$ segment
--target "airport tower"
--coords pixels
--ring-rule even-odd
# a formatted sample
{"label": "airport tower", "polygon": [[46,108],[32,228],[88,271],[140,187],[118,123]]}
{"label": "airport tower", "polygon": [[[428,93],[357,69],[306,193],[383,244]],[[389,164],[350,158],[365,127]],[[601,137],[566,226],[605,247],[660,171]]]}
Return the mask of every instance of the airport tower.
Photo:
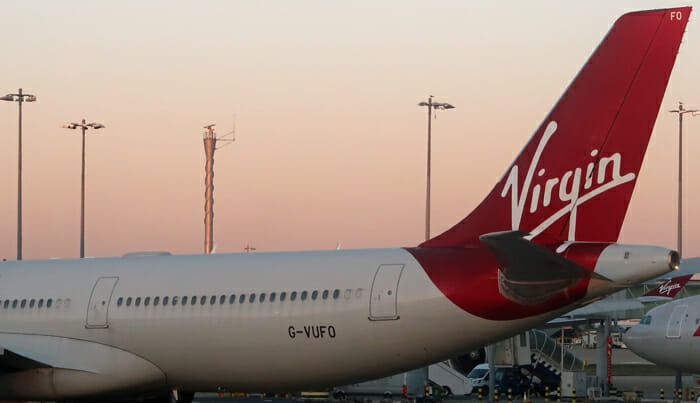
{"label": "airport tower", "polygon": [[204,252],[209,255],[212,251],[213,245],[213,199],[214,183],[213,185],[214,172],[213,168],[214,162],[214,153],[216,149],[216,144],[217,140],[214,128],[215,124],[211,124],[203,127],[206,129],[203,136],[203,140],[206,160],[205,165],[205,214],[204,223],[205,227],[204,244]]}
{"label": "airport tower", "polygon": [[204,247],[204,253],[211,254],[214,246],[213,239],[213,208],[214,200],[213,196],[214,188],[214,154],[216,149],[219,148],[217,143],[222,142],[229,144],[235,140],[234,134],[236,129],[218,138],[214,129],[215,124],[211,124],[203,127],[206,129],[203,135],[203,141],[206,159],[205,166],[205,215],[204,222],[205,226]]}

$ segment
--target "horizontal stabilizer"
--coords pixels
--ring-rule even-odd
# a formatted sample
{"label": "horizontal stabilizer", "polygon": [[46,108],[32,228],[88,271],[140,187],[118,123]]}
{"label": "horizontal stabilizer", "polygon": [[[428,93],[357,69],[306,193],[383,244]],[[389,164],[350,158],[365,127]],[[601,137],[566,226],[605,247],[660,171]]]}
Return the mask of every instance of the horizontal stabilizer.
{"label": "horizontal stabilizer", "polygon": [[609,280],[543,246],[525,239],[528,233],[521,231],[505,231],[486,234],[479,237],[480,241],[493,253],[499,265],[498,283],[501,294],[512,301],[525,305],[533,305],[541,303],[572,286],[576,284],[583,278],[595,278],[607,281]]}

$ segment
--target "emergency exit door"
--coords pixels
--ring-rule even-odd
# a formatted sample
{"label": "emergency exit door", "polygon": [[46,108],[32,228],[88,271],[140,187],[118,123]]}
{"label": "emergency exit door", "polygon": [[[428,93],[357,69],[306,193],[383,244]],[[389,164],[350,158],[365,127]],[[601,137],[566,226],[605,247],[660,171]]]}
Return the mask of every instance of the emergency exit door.
{"label": "emergency exit door", "polygon": [[371,292],[369,320],[394,320],[399,319],[397,303],[398,287],[401,276],[404,266],[403,264],[387,264],[379,266],[375,274]]}
{"label": "emergency exit door", "polygon": [[112,293],[119,279],[118,277],[102,277],[98,279],[93,287],[89,301],[87,310],[86,323],[85,328],[109,328],[108,314]]}

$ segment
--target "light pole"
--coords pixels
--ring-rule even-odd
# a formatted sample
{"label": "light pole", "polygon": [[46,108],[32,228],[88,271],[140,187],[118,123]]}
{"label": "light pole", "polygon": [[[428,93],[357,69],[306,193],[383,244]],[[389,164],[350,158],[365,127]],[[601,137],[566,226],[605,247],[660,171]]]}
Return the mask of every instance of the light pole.
{"label": "light pole", "polygon": [[17,94],[8,94],[0,98],[0,100],[18,102],[19,111],[18,116],[18,187],[17,196],[18,200],[17,205],[17,260],[22,260],[22,106],[23,102],[36,102],[36,96],[24,93],[20,87]]}
{"label": "light pole", "polygon": [[682,148],[683,142],[682,138],[683,120],[683,115],[690,112],[693,116],[699,114],[700,110],[696,109],[685,109],[683,103],[679,101],[679,108],[668,112],[678,113],[679,119],[679,145],[678,168],[678,199],[677,238],[677,245],[679,256],[683,258],[682,249]]}
{"label": "light pole", "polygon": [[426,105],[428,113],[428,130],[427,153],[427,172],[426,195],[425,239],[426,241],[430,239],[430,202],[431,180],[431,123],[433,110],[442,110],[455,108],[454,106],[448,103],[443,103],[433,102],[433,96],[430,95],[427,102],[424,101],[417,104],[422,107]]}
{"label": "light pole", "polygon": [[85,161],[86,157],[85,148],[85,135],[88,128],[97,129],[104,128],[105,126],[99,123],[86,123],[86,119],[82,119],[82,123],[70,123],[62,126],[63,128],[74,129],[81,128],[82,134],[82,158],[81,181],[81,207],[80,230],[80,258],[84,258],[84,231],[85,199]]}
{"label": "light pole", "polygon": [[[678,113],[679,119],[679,145],[678,168],[678,201],[677,234],[677,245],[679,257],[683,258],[682,249],[682,143],[683,115],[690,112],[692,117],[700,113],[700,110],[696,109],[685,109],[683,103],[679,101],[679,105],[678,109],[670,110],[671,113]],[[677,372],[675,378],[675,390],[678,390],[682,388],[681,372]]]}

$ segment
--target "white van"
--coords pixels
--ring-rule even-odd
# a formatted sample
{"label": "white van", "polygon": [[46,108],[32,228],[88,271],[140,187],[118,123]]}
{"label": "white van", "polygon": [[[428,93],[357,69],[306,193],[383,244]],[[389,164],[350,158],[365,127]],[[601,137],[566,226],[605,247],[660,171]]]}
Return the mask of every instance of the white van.
{"label": "white van", "polygon": [[[495,385],[497,389],[503,391],[510,388],[514,394],[520,394],[522,389],[526,387],[522,382],[522,375],[520,367],[505,366],[507,367],[495,367]],[[480,364],[474,367],[468,376],[472,383],[474,390],[478,392],[479,387],[482,389],[482,394],[486,394],[488,392],[489,382],[489,375],[488,364]]]}
{"label": "white van", "polygon": [[482,388],[483,391],[488,386],[488,376],[489,372],[487,363],[479,364],[474,367],[467,376],[471,380],[473,388],[478,391],[478,388]]}

